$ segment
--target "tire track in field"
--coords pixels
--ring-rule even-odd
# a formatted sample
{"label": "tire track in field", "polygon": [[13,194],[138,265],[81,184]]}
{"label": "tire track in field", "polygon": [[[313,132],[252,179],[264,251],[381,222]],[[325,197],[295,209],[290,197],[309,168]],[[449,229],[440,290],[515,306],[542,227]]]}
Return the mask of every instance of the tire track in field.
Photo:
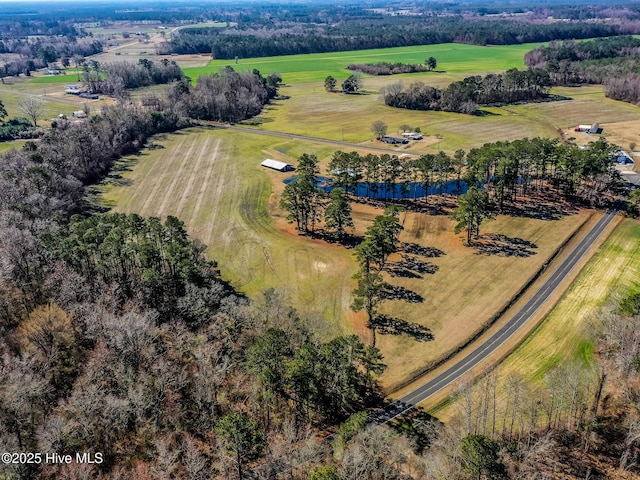
{"label": "tire track in field", "polygon": [[172,180],[168,188],[165,193],[161,204],[158,210],[158,216],[167,215],[166,210],[169,203],[173,198],[173,192],[175,189],[178,182],[182,177],[185,166],[189,163],[189,159],[192,157],[196,144],[193,137],[191,137],[191,143],[187,151],[182,157],[178,171],[172,175]]}
{"label": "tire track in field", "polygon": [[[141,214],[146,215],[148,214],[148,209],[152,201],[156,198],[158,191],[169,171],[172,165],[172,161],[169,159],[164,160],[164,169],[156,178],[156,182],[152,190],[148,194],[140,210],[139,210]],[[187,136],[183,136],[176,149],[178,151],[182,150],[187,139]],[[135,190],[140,194],[144,194],[147,190],[146,188],[139,188]],[[150,174],[147,178],[151,179],[156,176]],[[136,194],[131,198],[136,198]]]}
{"label": "tire track in field", "polygon": [[176,211],[181,217],[184,217],[183,210],[187,199],[191,197],[197,180],[198,178],[202,178],[201,173],[201,169],[202,163],[205,157],[205,152],[208,146],[210,138],[205,136],[205,140],[197,153],[197,161],[193,163],[193,167],[189,175],[189,178],[180,198]]}
{"label": "tire track in field", "polygon": [[[221,168],[218,172],[217,178],[213,187],[213,191],[211,197],[217,201],[222,198],[226,187],[228,191],[234,191],[237,195],[236,186],[237,188],[236,182],[232,181],[231,178],[227,178],[226,172],[228,171],[226,164],[221,164]],[[208,226],[205,238],[205,243],[210,246],[214,231],[220,211],[219,205],[215,204],[211,216],[206,223]]]}
{"label": "tire track in field", "polygon": [[208,163],[205,175],[197,196],[196,202],[189,221],[190,227],[195,230],[197,218],[203,203],[206,192],[209,191],[213,169],[215,163],[218,157],[219,148],[221,141],[220,139],[216,139],[214,148]]}

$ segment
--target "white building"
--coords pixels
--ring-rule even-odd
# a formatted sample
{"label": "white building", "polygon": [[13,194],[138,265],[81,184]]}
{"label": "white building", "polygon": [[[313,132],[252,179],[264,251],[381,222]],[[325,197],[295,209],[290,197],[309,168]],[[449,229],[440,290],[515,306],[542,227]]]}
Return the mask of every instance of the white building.
{"label": "white building", "polygon": [[261,164],[262,166],[283,172],[292,171],[296,169],[290,164],[272,159],[265,159]]}

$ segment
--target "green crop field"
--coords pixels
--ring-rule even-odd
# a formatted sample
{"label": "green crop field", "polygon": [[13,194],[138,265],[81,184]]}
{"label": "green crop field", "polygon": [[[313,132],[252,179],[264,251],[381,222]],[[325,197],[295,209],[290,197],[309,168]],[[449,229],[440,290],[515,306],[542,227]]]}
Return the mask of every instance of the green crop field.
{"label": "green crop field", "polygon": [[[407,63],[424,63],[429,56],[434,56],[438,62],[437,70],[452,74],[468,74],[492,71],[496,72],[514,68],[524,68],[523,55],[540,44],[531,44],[487,47],[451,43],[433,45],[339,52],[241,59],[236,65],[234,60],[212,60],[207,67],[184,69],[185,74],[195,80],[198,76],[217,71],[228,64],[239,71],[257,69],[264,74],[279,72],[282,76],[285,83],[314,82],[323,81],[329,74],[338,79],[343,79],[350,74],[346,67],[350,63],[398,62]],[[436,76],[439,74],[432,71],[431,75]]]}
{"label": "green crop field", "polygon": [[77,83],[78,79],[78,71],[74,69],[70,70],[66,70],[66,74],[55,75],[51,75],[36,77],[32,78],[28,83],[35,84],[73,84]]}

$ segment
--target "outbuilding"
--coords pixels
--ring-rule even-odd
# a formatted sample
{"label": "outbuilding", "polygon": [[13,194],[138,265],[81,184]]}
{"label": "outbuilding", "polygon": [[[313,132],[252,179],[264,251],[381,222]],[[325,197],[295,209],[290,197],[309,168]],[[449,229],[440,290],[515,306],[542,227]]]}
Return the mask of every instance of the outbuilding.
{"label": "outbuilding", "polygon": [[406,132],[401,135],[405,138],[413,140],[419,140],[423,139],[423,137],[420,133],[416,132]]}
{"label": "outbuilding", "polygon": [[296,169],[290,164],[272,159],[266,159],[260,164],[264,167],[270,168],[278,171],[285,172],[292,171]]}

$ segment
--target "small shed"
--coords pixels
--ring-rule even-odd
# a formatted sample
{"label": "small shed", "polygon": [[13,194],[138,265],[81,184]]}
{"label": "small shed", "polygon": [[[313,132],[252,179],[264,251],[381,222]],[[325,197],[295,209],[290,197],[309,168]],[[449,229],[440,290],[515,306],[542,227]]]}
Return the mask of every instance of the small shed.
{"label": "small shed", "polygon": [[292,171],[296,169],[290,164],[272,159],[266,159],[260,164],[264,167],[270,168],[278,171],[285,172]]}
{"label": "small shed", "polygon": [[88,115],[87,114],[84,110],[77,110],[79,111],[75,111],[72,113],[73,117],[78,118],[87,118]]}

